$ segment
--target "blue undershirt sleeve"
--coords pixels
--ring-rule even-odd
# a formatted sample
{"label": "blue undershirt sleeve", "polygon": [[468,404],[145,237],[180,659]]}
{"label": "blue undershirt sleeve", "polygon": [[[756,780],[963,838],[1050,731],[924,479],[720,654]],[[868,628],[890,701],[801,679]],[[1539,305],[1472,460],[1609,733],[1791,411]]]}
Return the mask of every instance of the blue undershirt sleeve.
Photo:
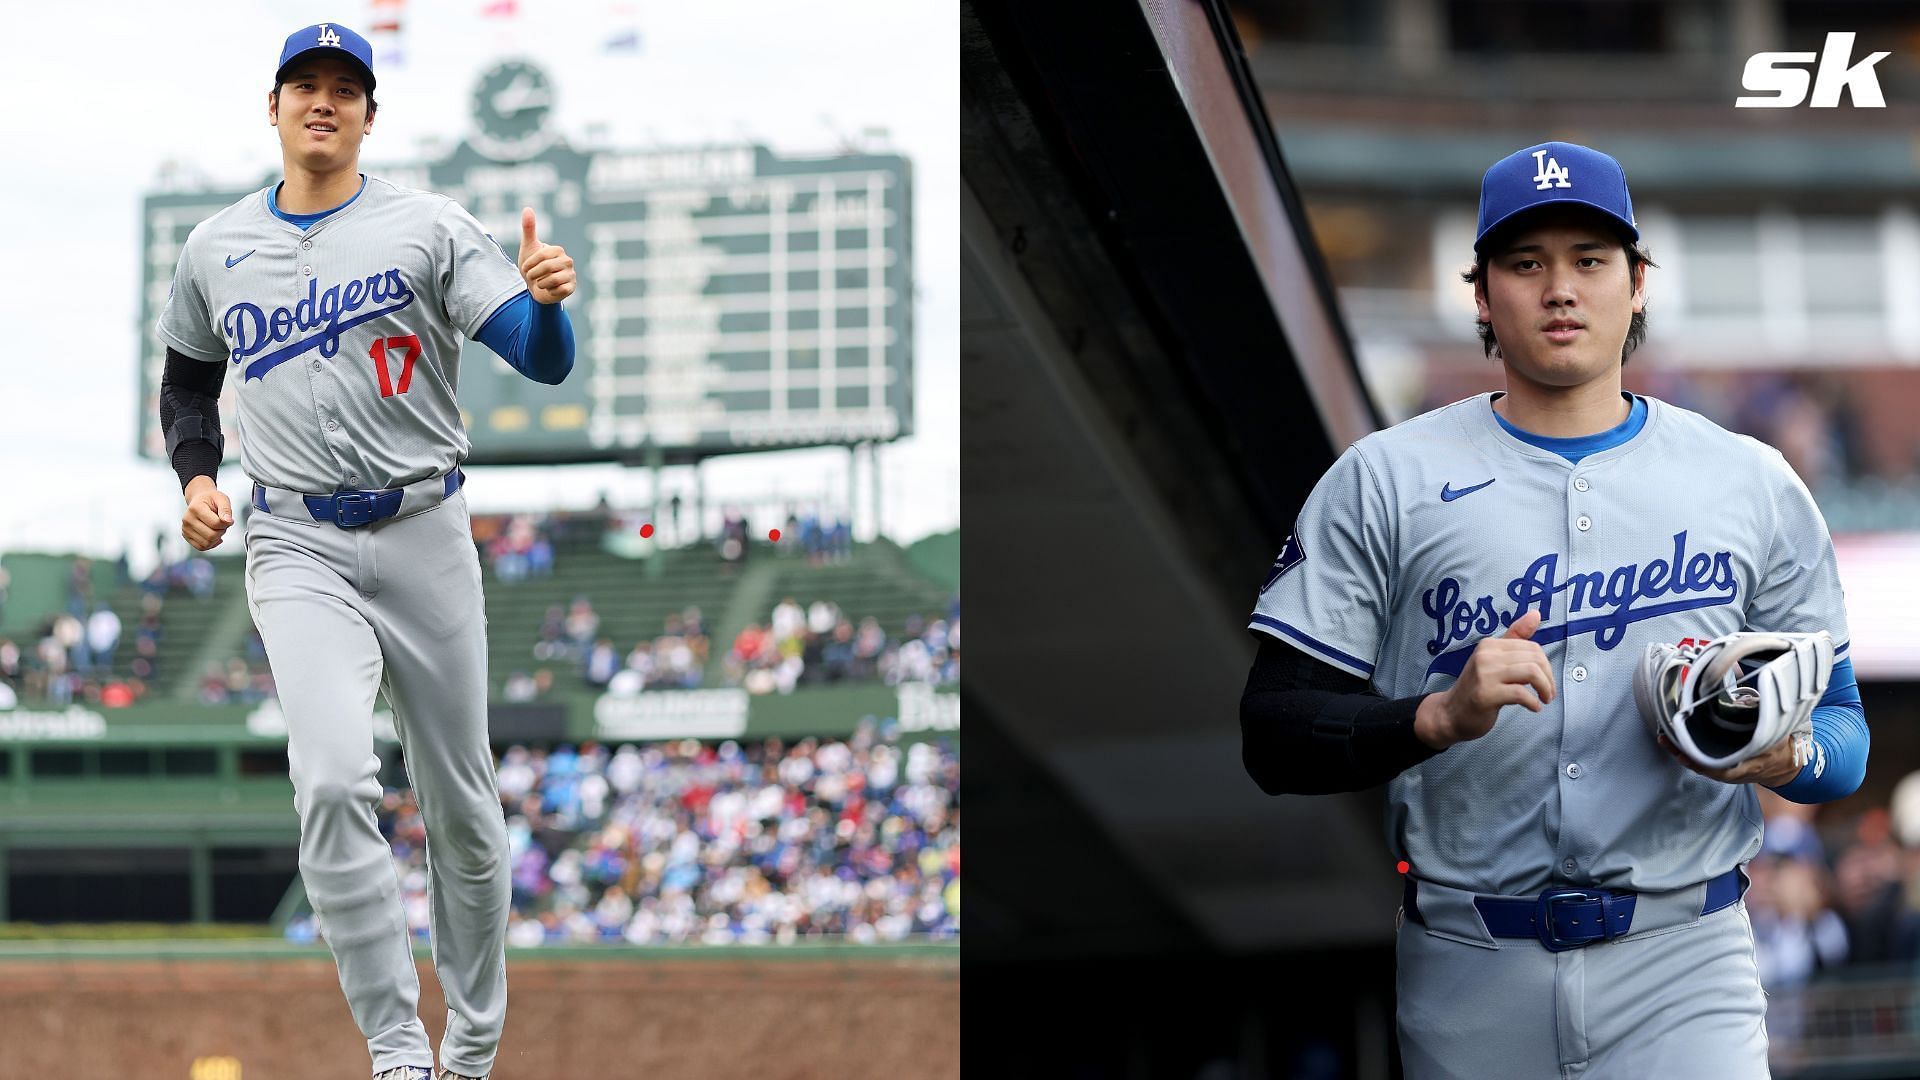
{"label": "blue undershirt sleeve", "polygon": [[1812,714],[1813,735],[1817,754],[1792,782],[1772,789],[1790,801],[1806,804],[1830,802],[1854,793],[1864,779],[1870,739],[1861,698],[1850,659],[1840,659],[1835,665],[1826,692]]}
{"label": "blue undershirt sleeve", "polygon": [[504,359],[513,368],[534,381],[552,385],[560,384],[571,371],[575,355],[575,345],[571,323],[561,304],[541,304],[524,292],[496,311],[480,329],[478,340]]}

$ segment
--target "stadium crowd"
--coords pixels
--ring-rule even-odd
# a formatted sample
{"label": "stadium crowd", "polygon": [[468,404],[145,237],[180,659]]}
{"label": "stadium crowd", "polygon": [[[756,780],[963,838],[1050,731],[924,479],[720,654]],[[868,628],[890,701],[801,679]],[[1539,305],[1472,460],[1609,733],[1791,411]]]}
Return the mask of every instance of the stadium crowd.
{"label": "stadium crowd", "polygon": [[551,576],[555,562],[554,533],[557,527],[554,515],[525,513],[506,515],[476,515],[471,518],[472,534],[481,557],[499,581],[509,584]]}
{"label": "stadium crowd", "polygon": [[[876,681],[892,686],[903,682],[958,683],[960,667],[960,623],[957,597],[942,617],[908,616],[898,637],[888,634],[873,615],[853,622],[833,600],[817,599],[804,607],[789,595],[762,620],[741,629],[722,659],[725,685],[744,687],[754,694],[789,693],[804,685]],[[48,617],[26,645],[0,637],[0,709],[25,699],[63,707],[76,700],[99,707],[120,707],[140,700],[156,682],[165,598],[180,591],[203,596],[211,590],[211,565],[196,558],[157,570],[142,586],[140,621],[133,628],[130,652],[122,652],[121,618],[102,602],[80,615],[69,609]],[[577,596],[568,606],[550,606],[535,636],[528,668],[508,672],[501,693],[510,702],[538,701],[560,682],[555,670],[575,672],[584,686],[625,697],[649,689],[695,689],[704,685],[712,644],[702,612],[695,605],[665,617],[660,633],[622,650],[613,638],[600,633],[601,618],[589,597]],[[256,704],[275,694],[271,669],[258,630],[250,627],[242,653],[206,664],[195,683],[195,698],[207,705]]]}
{"label": "stadium crowd", "polygon": [[275,684],[262,639],[257,627],[249,626],[244,655],[230,657],[223,663],[211,663],[204,669],[198,691],[198,700],[210,705],[233,704],[258,704],[275,696]]}
{"label": "stadium crowd", "polygon": [[75,558],[70,565],[64,607],[40,620],[33,631],[17,640],[0,635],[0,708],[11,708],[23,701],[65,707],[76,702],[99,708],[122,708],[144,698],[160,673],[157,666],[163,629],[162,613],[169,598],[184,592],[200,599],[212,594],[214,569],[206,559],[194,558],[162,562],[140,583],[138,620],[130,630],[105,597],[129,579],[125,556],[113,563],[98,563],[84,556]]}
{"label": "stadium crowd", "polygon": [[[744,743],[684,740],[609,748],[593,742],[544,749],[512,745],[498,762],[498,779],[509,835],[513,885],[508,940],[518,946],[620,942],[643,944],[779,943],[831,934],[862,944],[959,933],[959,762],[950,742],[899,744],[891,726],[866,720],[846,739],[757,740]],[[389,790],[377,817],[390,840],[410,928],[425,939],[429,922],[424,824],[411,790]],[[325,931],[310,917],[295,920],[287,934],[298,941]]]}
{"label": "stadium crowd", "polygon": [[[139,620],[129,628],[106,598],[129,579],[124,555],[95,581],[97,564],[83,556],[73,560],[66,609],[49,615],[30,634],[0,637],[0,709],[24,701],[61,707],[77,702],[100,707],[122,707],[142,699],[156,685],[190,679],[195,699],[210,705],[257,703],[273,695],[272,673],[256,630],[237,655],[209,660],[197,674],[159,671],[165,604],[180,593],[202,600],[213,594],[215,566],[205,557],[167,558],[167,537],[159,538],[160,562],[138,585]],[[747,687],[752,693],[790,692],[802,684],[858,681],[951,683],[959,678],[958,600],[945,618],[910,617],[897,638],[870,616],[855,621],[829,600],[816,600],[804,610],[789,596],[768,617],[736,635],[721,664],[726,685]],[[528,668],[507,672],[501,693],[511,702],[535,701],[563,683],[569,668],[585,686],[625,695],[648,689],[691,689],[705,685],[712,642],[697,606],[667,617],[659,633],[627,644],[598,634],[599,618],[589,597],[579,596],[567,608],[551,607],[537,631]],[[633,532],[638,515],[614,511],[604,500],[590,511],[474,515],[474,544],[497,581],[509,585],[550,576],[569,538]],[[778,557],[802,559],[814,567],[850,562],[853,546],[849,516],[789,506],[779,540],[770,545]],[[712,542],[724,561],[744,561],[755,539],[743,511],[728,505]],[[708,541],[676,496],[663,508],[661,540],[680,543]],[[7,582],[0,578],[0,606],[7,601]]]}
{"label": "stadium crowd", "polygon": [[1753,925],[1761,982],[1771,994],[1805,985],[1821,974],[1851,967],[1898,964],[1907,969],[1920,960],[1920,771],[1896,784],[1888,806],[1871,806],[1839,821],[1822,819],[1821,807],[1792,803],[1760,788],[1765,827],[1762,851],[1747,867],[1752,882],[1745,899]]}
{"label": "stadium crowd", "polygon": [[[552,575],[559,549],[575,536],[597,536],[608,550],[629,551],[631,539],[647,524],[656,544],[672,547],[709,541],[726,564],[742,564],[765,537],[754,532],[746,511],[732,505],[722,506],[720,528],[710,539],[678,493],[654,508],[614,508],[604,494],[594,508],[583,511],[473,515],[473,536],[485,563],[500,581],[511,584]],[[782,557],[803,557],[810,566],[844,565],[852,560],[853,540],[850,515],[843,511],[829,516],[817,507],[788,507],[774,549]]]}
{"label": "stadium crowd", "polygon": [[692,689],[702,686],[711,645],[701,610],[693,605],[665,617],[660,634],[639,640],[622,654],[611,637],[601,633],[601,617],[588,596],[576,596],[567,606],[550,605],[535,636],[530,658],[540,667],[510,671],[505,680],[502,696],[513,703],[535,700],[555,687],[555,667],[575,670],[584,686],[625,696],[647,689]]}
{"label": "stadium crowd", "polygon": [[[848,681],[957,683],[960,669],[959,598],[952,599],[945,619],[908,615],[899,639],[891,639],[874,616],[863,617],[857,627],[832,600],[818,599],[804,608],[790,595],[777,604],[765,622],[752,622],[736,635],[722,662],[725,685],[746,687],[752,694],[791,693],[797,686]],[[693,689],[703,687],[712,645],[705,620],[697,605],[666,615],[660,634],[639,640],[623,652],[613,638],[601,634],[601,619],[590,597],[581,595],[566,606],[549,606],[530,651],[534,667],[508,673],[502,695],[514,703],[535,700],[556,686],[555,667],[576,669],[584,685],[622,697],[652,689]]]}
{"label": "stadium crowd", "polygon": [[753,694],[790,693],[800,684],[879,680],[890,686],[903,682],[956,683],[960,675],[960,623],[958,598],[952,600],[947,618],[936,618],[930,623],[918,614],[907,617],[900,639],[892,641],[874,616],[863,617],[857,627],[832,600],[817,599],[805,608],[789,595],[774,608],[765,623],[753,622],[738,633],[723,663],[729,685],[743,686]]}
{"label": "stadium crowd", "polygon": [[788,557],[804,555],[810,566],[844,565],[852,560],[852,532],[850,523],[844,514],[839,515],[830,523],[816,510],[810,509],[802,515],[789,510],[778,546],[779,553]]}

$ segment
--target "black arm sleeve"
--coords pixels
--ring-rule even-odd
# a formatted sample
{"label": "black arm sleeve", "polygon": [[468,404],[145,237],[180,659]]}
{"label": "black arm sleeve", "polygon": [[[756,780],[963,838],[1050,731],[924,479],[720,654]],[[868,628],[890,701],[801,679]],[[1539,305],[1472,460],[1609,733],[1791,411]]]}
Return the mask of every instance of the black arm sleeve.
{"label": "black arm sleeve", "polygon": [[1418,740],[1414,733],[1415,712],[1424,695],[1390,701],[1371,691],[1366,681],[1316,659],[1263,633],[1253,632],[1261,645],[1240,704],[1244,766],[1267,794],[1324,794],[1360,790],[1379,785],[1439,753]]}
{"label": "black arm sleeve", "polygon": [[217,470],[224,453],[224,437],[220,430],[218,404],[224,380],[226,364],[200,361],[168,348],[160,390],[160,420],[169,459],[184,489],[194,477],[204,475],[217,479]]}

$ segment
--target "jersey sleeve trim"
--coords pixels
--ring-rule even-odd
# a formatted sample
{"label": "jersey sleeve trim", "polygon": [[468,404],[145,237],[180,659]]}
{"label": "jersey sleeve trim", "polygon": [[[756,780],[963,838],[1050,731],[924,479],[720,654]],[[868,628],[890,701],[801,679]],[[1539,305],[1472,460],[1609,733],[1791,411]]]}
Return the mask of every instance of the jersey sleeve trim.
{"label": "jersey sleeve trim", "polygon": [[1293,643],[1325,659],[1329,662],[1359,677],[1371,679],[1375,666],[1359,658],[1319,641],[1295,627],[1265,614],[1255,613],[1249,625],[1249,630],[1258,630],[1283,640],[1291,637]]}
{"label": "jersey sleeve trim", "polygon": [[486,324],[508,304],[524,293],[531,295],[523,279],[513,287],[503,291],[498,296],[491,300],[481,309],[483,313],[472,333],[467,335],[474,340],[479,340],[479,332],[485,328]]}
{"label": "jersey sleeve trim", "polygon": [[164,327],[159,327],[156,332],[166,345],[185,356],[195,360],[207,363],[220,363],[226,360],[226,356],[209,356],[183,342],[176,336]]}
{"label": "jersey sleeve trim", "polygon": [[1818,703],[1818,707],[1837,705],[1861,705],[1862,701],[1853,667],[1849,659],[1836,659],[1830,677],[1827,689]]}

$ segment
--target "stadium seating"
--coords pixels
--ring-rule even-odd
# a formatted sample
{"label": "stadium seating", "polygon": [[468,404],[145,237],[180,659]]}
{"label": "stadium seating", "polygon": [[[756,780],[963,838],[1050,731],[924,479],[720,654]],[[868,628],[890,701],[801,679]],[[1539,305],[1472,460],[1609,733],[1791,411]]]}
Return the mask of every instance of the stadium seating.
{"label": "stadium seating", "polygon": [[[485,570],[491,689],[496,696],[511,673],[549,666],[562,693],[582,692],[571,663],[536,661],[531,652],[547,609],[587,597],[601,620],[596,637],[609,637],[622,658],[639,641],[657,638],[667,617],[698,606],[711,644],[704,686],[725,686],[723,663],[730,643],[748,623],[766,623],[774,606],[790,595],[804,608],[821,598],[830,601],[852,622],[875,616],[891,639],[898,641],[910,615],[930,621],[945,615],[953,592],[888,539],[855,544],[846,563],[811,566],[805,556],[781,553],[767,540],[754,543],[745,564],[726,563],[709,542],[653,551],[647,558],[661,561],[661,573],[649,573],[645,562],[608,551],[597,519],[557,529],[553,573],[514,582],[502,581],[489,566]],[[204,560],[213,567],[211,591],[203,598],[178,585],[164,591],[153,677],[147,680],[146,700],[193,700],[205,668],[247,655],[251,621],[246,612],[243,557],[237,552]],[[147,586],[144,582],[109,583],[102,563],[96,565],[97,592],[121,619],[122,631],[112,670],[114,678],[132,676]],[[38,633],[15,609],[5,619],[23,653],[31,652]],[[71,558],[41,568],[43,576],[63,576]]]}
{"label": "stadium seating", "polygon": [[701,609],[712,644],[705,685],[722,686],[721,664],[728,644],[748,622],[765,622],[774,604],[791,595],[804,606],[821,597],[833,601],[852,620],[875,615],[889,635],[899,637],[909,614],[931,619],[945,613],[950,592],[910,568],[899,546],[886,539],[857,544],[846,565],[809,567],[803,559],[779,556],[768,542],[755,543],[745,569],[765,563],[775,566],[769,579],[727,563],[706,543],[652,554],[665,563],[659,577],[649,577],[641,562],[605,552],[597,534],[564,536],[557,541],[553,575],[512,583],[502,582],[489,570],[485,573],[490,673],[496,694],[510,672],[537,666],[530,653],[546,610],[555,605],[565,608],[578,596],[587,596],[601,620],[597,636],[610,638],[623,658],[637,641],[659,636],[665,618],[693,605]]}

